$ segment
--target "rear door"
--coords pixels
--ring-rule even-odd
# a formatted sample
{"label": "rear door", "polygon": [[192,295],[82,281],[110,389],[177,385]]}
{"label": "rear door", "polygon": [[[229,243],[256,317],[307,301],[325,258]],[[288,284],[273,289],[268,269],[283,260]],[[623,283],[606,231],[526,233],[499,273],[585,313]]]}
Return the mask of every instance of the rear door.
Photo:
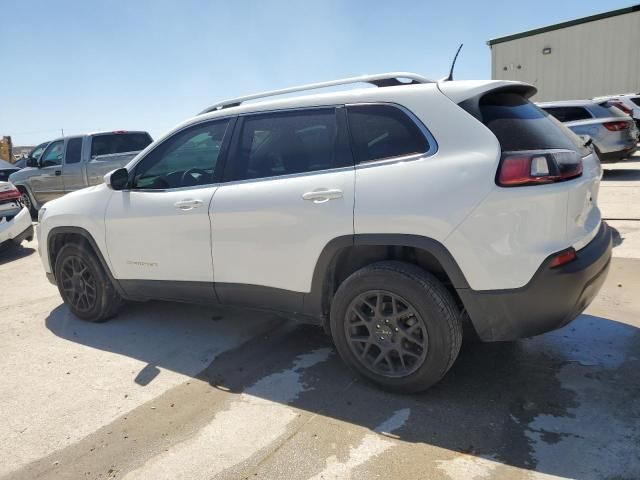
{"label": "rear door", "polygon": [[64,189],[66,193],[80,189],[87,186],[83,170],[83,165],[81,161],[82,153],[82,148],[84,137],[72,137],[67,139],[65,149],[65,154],[64,163],[62,167],[62,174]]}
{"label": "rear door", "polygon": [[214,197],[211,210],[216,291],[220,300],[225,303],[275,305],[280,300],[288,302],[287,308],[295,310],[302,307],[302,293],[310,291],[314,268],[322,250],[333,238],[353,235],[354,169],[346,136],[344,108],[318,107],[307,109],[253,114],[240,117],[225,170],[224,180]]}

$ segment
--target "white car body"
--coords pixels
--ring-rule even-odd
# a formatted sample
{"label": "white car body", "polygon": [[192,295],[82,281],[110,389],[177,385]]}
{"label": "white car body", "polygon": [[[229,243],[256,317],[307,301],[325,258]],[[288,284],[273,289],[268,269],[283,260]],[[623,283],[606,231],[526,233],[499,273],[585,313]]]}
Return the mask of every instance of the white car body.
{"label": "white car body", "polygon": [[[237,117],[260,112],[360,104],[394,104],[407,112],[423,129],[433,147],[421,154],[308,173],[169,189],[159,192],[128,190],[115,191],[104,184],[76,191],[46,204],[37,229],[43,266],[51,279],[54,273],[49,251],[52,232],[80,230],[89,234],[114,279],[134,298],[192,299],[199,295],[229,303],[242,303],[241,284],[258,293],[246,303],[255,306],[282,295],[295,313],[307,313],[319,264],[332,242],[369,243],[394,236],[429,240],[437,249],[444,248],[455,262],[464,278],[459,284],[450,276],[463,301],[468,292],[516,291],[528,285],[551,254],[571,248],[579,251],[594,239],[602,228],[597,199],[602,170],[594,153],[582,157],[583,175],[570,181],[515,189],[498,186],[495,180],[502,156],[500,143],[488,128],[456,104],[493,90],[532,88],[517,82],[497,81],[450,81],[342,91],[242,104],[205,113],[179,125],[135,157],[126,167],[130,171],[157,147],[190,126],[220,118]],[[475,325],[485,340],[498,340],[514,336],[491,327]],[[324,190],[337,191],[335,197],[309,201],[302,196]]]}
{"label": "white car body", "polygon": [[[24,239],[33,237],[33,228],[30,214],[28,210],[21,205],[19,197],[4,201],[0,200],[0,246],[7,242],[12,241],[18,244]],[[12,191],[16,191],[15,187],[9,182],[0,182],[0,198],[4,194]]]}

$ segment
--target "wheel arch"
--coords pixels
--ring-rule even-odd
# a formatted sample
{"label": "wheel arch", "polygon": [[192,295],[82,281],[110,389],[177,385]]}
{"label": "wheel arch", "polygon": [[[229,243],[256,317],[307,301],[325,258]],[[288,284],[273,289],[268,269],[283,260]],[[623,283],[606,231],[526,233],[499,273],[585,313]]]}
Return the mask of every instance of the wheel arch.
{"label": "wheel arch", "polygon": [[47,236],[47,253],[52,272],[55,278],[55,264],[57,256],[63,246],[69,243],[78,243],[91,250],[96,257],[110,280],[120,295],[124,297],[124,292],[120,284],[114,277],[101,251],[91,233],[80,227],[64,226],[62,227],[55,227],[50,230]]}
{"label": "wheel arch", "polygon": [[468,289],[469,286],[458,264],[445,246],[435,239],[418,235],[398,234],[359,234],[337,237],[328,243],[319,256],[313,275],[310,293],[305,295],[304,304],[304,313],[320,319],[327,329],[331,301],[339,285],[350,275],[361,268],[375,262],[387,260],[398,260],[417,265],[437,277],[450,290],[457,302],[462,305],[457,289]]}

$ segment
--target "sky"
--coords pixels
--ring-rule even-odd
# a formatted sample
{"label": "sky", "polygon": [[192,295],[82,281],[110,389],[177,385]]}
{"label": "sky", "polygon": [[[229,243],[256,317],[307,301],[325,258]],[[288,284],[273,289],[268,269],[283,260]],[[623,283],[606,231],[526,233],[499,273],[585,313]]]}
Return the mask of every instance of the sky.
{"label": "sky", "polygon": [[1,0],[0,7],[0,135],[11,135],[14,145],[36,144],[62,135],[104,130],[147,130],[155,138],[210,105],[226,98],[306,83],[388,71],[412,71],[434,79],[445,77],[458,44],[465,43],[454,72],[457,79],[490,79],[490,50],[485,41],[496,37],[635,4],[631,1],[603,0],[538,0],[531,2],[508,0],[451,0],[447,1],[409,0],[251,0],[216,1],[192,0],[57,0]]}

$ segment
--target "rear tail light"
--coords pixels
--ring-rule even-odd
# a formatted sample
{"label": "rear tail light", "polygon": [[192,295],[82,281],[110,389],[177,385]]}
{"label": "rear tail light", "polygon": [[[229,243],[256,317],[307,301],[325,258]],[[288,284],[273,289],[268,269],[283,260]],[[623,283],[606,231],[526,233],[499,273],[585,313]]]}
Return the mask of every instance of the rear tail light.
{"label": "rear tail light", "polygon": [[611,122],[606,122],[603,124],[608,130],[613,131],[619,131],[628,129],[630,126],[630,121],[613,121]]}
{"label": "rear tail light", "polygon": [[537,151],[505,152],[502,157],[496,180],[497,185],[505,187],[533,185],[553,183],[567,180],[578,177],[582,174],[582,160],[577,152],[569,150],[543,150]]}
{"label": "rear tail light", "polygon": [[568,263],[576,259],[576,253],[574,248],[570,248],[555,255],[549,264],[549,268],[554,268]]}
{"label": "rear tail light", "polygon": [[633,111],[621,102],[617,101],[613,101],[609,103],[616,108],[617,108],[623,112],[628,115],[631,115]]}
{"label": "rear tail light", "polygon": [[20,198],[21,198],[21,194],[19,190],[15,188],[10,188],[12,189],[1,191],[0,192],[0,201],[11,200],[16,200]]}

